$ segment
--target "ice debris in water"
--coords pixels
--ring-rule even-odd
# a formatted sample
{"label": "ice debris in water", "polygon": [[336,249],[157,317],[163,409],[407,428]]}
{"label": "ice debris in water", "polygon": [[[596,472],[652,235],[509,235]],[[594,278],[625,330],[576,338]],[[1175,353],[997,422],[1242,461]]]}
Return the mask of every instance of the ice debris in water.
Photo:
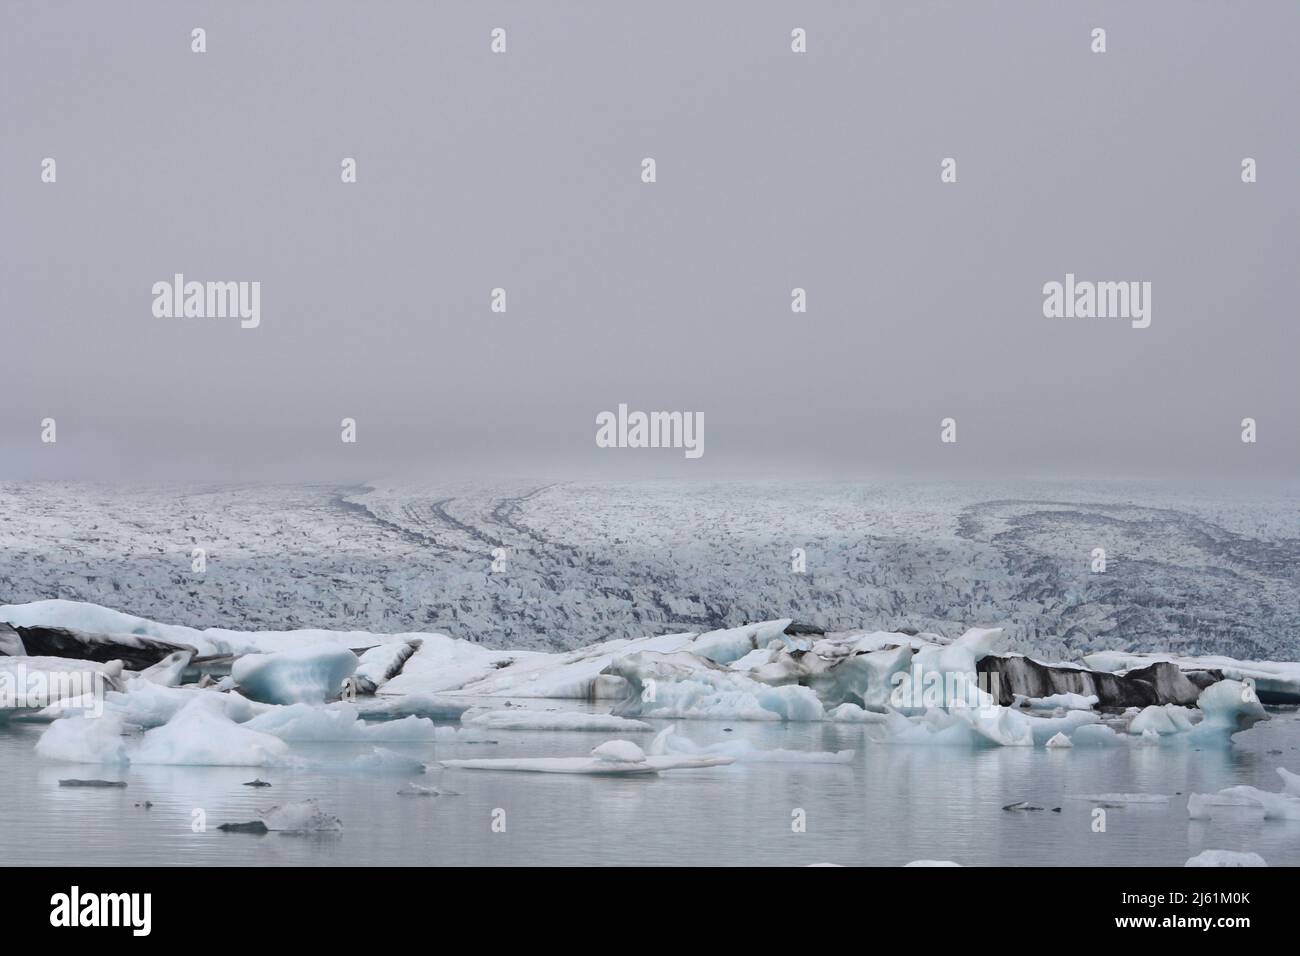
{"label": "ice debris in water", "polygon": [[315,798],[310,798],[305,800],[274,806],[260,813],[261,819],[268,830],[298,833],[342,830],[342,824],[338,817],[323,812]]}
{"label": "ice debris in water", "polygon": [[1186,867],[1268,867],[1267,863],[1258,853],[1223,850],[1215,850],[1211,849],[1202,852],[1188,859],[1184,865]]}

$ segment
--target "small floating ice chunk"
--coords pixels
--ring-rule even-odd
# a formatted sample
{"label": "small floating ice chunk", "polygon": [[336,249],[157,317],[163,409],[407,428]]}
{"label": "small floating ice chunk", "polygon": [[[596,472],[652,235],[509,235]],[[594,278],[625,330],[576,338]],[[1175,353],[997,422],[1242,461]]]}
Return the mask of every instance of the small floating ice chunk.
{"label": "small floating ice chunk", "polygon": [[268,830],[299,833],[342,830],[342,824],[338,817],[323,812],[315,798],[274,806],[261,813],[261,819]]}
{"label": "small floating ice chunk", "polygon": [[1281,767],[1277,767],[1276,771],[1282,779],[1284,792],[1294,795],[1300,796],[1300,775]]}
{"label": "small floating ice chunk", "polygon": [[646,759],[646,753],[633,742],[624,740],[613,740],[602,744],[592,749],[591,756],[601,760],[630,763],[641,763]]}
{"label": "small floating ice chunk", "polygon": [[920,859],[906,863],[903,867],[961,867],[962,865],[953,861],[945,860]]}
{"label": "small floating ice chunk", "polygon": [[1065,749],[1074,747],[1071,741],[1063,732],[1059,732],[1047,741],[1045,746],[1049,749]]}
{"label": "small floating ice chunk", "polygon": [[1071,741],[1076,747],[1085,746],[1117,746],[1125,743],[1125,738],[1121,737],[1110,728],[1100,724],[1089,724],[1076,728],[1071,736]]}
{"label": "small floating ice chunk", "polygon": [[374,748],[371,753],[358,756],[350,763],[350,768],[357,771],[368,773],[395,774],[422,774],[427,770],[424,763],[412,757],[384,748]]}
{"label": "small floating ice chunk", "polygon": [[843,703],[826,714],[829,720],[840,722],[871,723],[880,723],[886,721],[885,713],[867,710],[853,703]]}
{"label": "small floating ice chunk", "polygon": [[449,796],[460,796],[458,792],[417,784],[412,781],[408,781],[397,791],[397,795],[402,796],[436,797]]}
{"label": "small floating ice chunk", "polygon": [[1226,850],[1206,850],[1186,860],[1184,867],[1268,867],[1267,863],[1258,853]]}
{"label": "small floating ice chunk", "polygon": [[1191,709],[1172,704],[1151,705],[1144,708],[1129,722],[1128,734],[1139,735],[1153,733],[1162,736],[1178,734],[1191,730],[1193,726]]}
{"label": "small floating ice chunk", "polygon": [[268,654],[248,654],[236,659],[230,675],[246,696],[261,702],[274,704],[321,703],[339,697],[344,680],[354,674],[359,660],[349,649],[336,647],[302,647]]}
{"label": "small floating ice chunk", "polygon": [[489,711],[462,718],[463,723],[488,730],[600,731],[605,732],[652,731],[652,727],[644,722],[608,714],[597,714],[567,711],[542,711],[518,709]]}

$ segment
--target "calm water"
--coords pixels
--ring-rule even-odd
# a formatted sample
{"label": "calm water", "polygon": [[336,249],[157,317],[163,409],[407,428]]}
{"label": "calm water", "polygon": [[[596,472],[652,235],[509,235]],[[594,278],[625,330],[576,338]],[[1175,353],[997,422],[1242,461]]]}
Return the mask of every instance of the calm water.
{"label": "calm water", "polygon": [[[1274,710],[1272,720],[1238,736],[1234,749],[1131,747],[1091,750],[919,748],[872,745],[860,726],[679,721],[678,733],[701,743],[745,737],[761,747],[819,750],[858,749],[852,765],[759,764],[628,779],[449,770],[419,776],[363,775],[341,771],[131,766],[120,771],[39,761],[32,750],[41,726],[0,724],[0,859],[5,864],[352,865],[791,864],[898,865],[917,858],[951,859],[967,865],[1180,865],[1203,848],[1253,850],[1274,865],[1300,865],[1300,822],[1248,820],[1201,822],[1187,819],[1185,794],[1241,784],[1281,790],[1274,766],[1300,771],[1300,715]],[[497,744],[390,745],[423,760],[475,756],[583,755],[610,734],[496,732]],[[307,836],[227,834],[214,830],[217,823],[253,820],[259,808],[311,796],[343,821],[342,833]],[[1092,832],[1089,803],[1068,796],[1102,792],[1175,793],[1167,806],[1109,809],[1107,833]],[[68,789],[57,784],[64,777],[125,778],[126,789]],[[460,792],[459,797],[398,797],[399,786],[411,780]],[[340,759],[368,748],[295,746],[296,751],[325,761]],[[1021,799],[1044,806],[1045,812],[1006,812],[1001,806]],[[194,808],[206,810],[209,831],[195,834],[190,827]],[[506,833],[491,832],[493,809],[506,810]],[[792,809],[806,810],[807,832],[793,833]],[[274,784],[269,790],[244,787],[255,775]]]}

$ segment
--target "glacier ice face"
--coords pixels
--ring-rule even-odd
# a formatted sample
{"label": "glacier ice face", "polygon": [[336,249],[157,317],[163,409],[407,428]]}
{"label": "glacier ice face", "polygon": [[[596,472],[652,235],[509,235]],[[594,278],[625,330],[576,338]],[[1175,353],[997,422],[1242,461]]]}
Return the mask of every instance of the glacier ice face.
{"label": "glacier ice face", "polygon": [[358,657],[348,649],[335,647],[307,647],[267,654],[248,654],[236,659],[230,675],[242,693],[256,701],[273,704],[320,703],[337,698],[342,691],[344,681],[353,675],[358,665]]}

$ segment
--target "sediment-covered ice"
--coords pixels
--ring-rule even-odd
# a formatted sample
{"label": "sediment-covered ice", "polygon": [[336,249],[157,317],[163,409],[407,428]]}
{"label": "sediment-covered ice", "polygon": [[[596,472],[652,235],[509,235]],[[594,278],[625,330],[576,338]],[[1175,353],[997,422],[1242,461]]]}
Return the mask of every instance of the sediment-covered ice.
{"label": "sediment-covered ice", "polygon": [[320,703],[339,697],[344,681],[354,673],[358,665],[358,657],[347,648],[321,647],[317,648],[300,648],[268,654],[248,654],[235,661],[231,673],[234,682],[245,695],[257,701],[274,704]]}
{"label": "sediment-covered ice", "polygon": [[1300,703],[1300,662],[1246,661],[1220,656],[1180,657],[1166,654],[1113,651],[1103,651],[1087,654],[1083,659],[1089,666],[1102,670],[1117,672],[1146,667],[1156,662],[1171,662],[1185,673],[1219,675],[1224,678],[1242,682],[1249,681],[1253,683],[1255,694],[1262,702],[1279,704]]}
{"label": "sediment-covered ice", "polygon": [[1038,698],[1017,696],[1016,705],[1035,710],[1052,710],[1056,709],[1079,710],[1091,710],[1100,702],[1096,694],[1084,695],[1073,693],[1060,693]]}
{"label": "sediment-covered ice", "polygon": [[419,650],[423,643],[418,637],[404,641],[377,645],[360,654],[353,678],[357,692],[364,695],[373,694],[401,672],[408,660]]}

